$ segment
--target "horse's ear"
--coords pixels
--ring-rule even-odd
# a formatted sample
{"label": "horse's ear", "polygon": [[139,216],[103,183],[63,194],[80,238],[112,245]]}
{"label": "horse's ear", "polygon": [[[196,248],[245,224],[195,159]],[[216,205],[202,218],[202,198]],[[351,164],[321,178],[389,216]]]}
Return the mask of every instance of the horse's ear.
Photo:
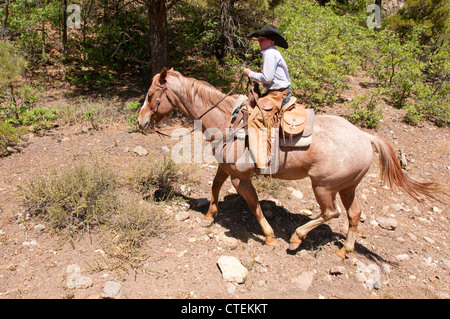
{"label": "horse's ear", "polygon": [[167,68],[165,67],[164,66],[160,73],[159,81],[161,84],[165,84],[164,83],[166,79],[167,73]]}

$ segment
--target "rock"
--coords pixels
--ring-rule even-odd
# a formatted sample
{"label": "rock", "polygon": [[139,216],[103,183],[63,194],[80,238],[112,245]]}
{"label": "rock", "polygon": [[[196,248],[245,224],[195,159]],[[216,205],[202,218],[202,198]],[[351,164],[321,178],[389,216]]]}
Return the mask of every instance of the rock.
{"label": "rock", "polygon": [[398,212],[405,209],[404,208],[401,204],[392,204],[391,207],[394,211]]}
{"label": "rock", "polygon": [[102,298],[107,299],[118,299],[121,297],[122,289],[121,283],[114,281],[107,281],[102,293]]}
{"label": "rock", "polygon": [[84,276],[79,273],[72,273],[67,279],[66,283],[66,287],[69,289],[85,289],[91,286],[92,286],[93,283],[91,278]]}
{"label": "rock", "polygon": [[389,265],[387,263],[383,263],[381,267],[382,267],[383,272],[387,274],[391,273],[391,269]]}
{"label": "rock", "polygon": [[38,244],[36,240],[32,240],[30,241],[26,241],[22,243],[23,246],[28,247],[38,246]]}
{"label": "rock", "polygon": [[439,213],[443,211],[437,207],[432,207],[432,211],[435,213]]}
{"label": "rock", "polygon": [[424,263],[426,266],[435,267],[436,267],[437,263],[437,261],[433,261],[432,257],[427,257],[429,258],[424,258]]}
{"label": "rock", "polygon": [[357,271],[355,275],[356,280],[362,283],[365,288],[370,289],[379,289],[381,286],[381,269],[378,265],[374,264],[370,264],[366,266],[365,264],[358,260],[355,264],[356,268],[357,266]]}
{"label": "rock", "polygon": [[364,212],[361,212],[360,216],[360,220],[361,222],[365,222],[367,218],[367,217]]}
{"label": "rock", "polygon": [[66,272],[70,274],[66,282],[66,288],[71,289],[85,289],[93,285],[93,282],[91,278],[82,275],[80,266],[76,264],[71,264],[66,268]]}
{"label": "rock", "polygon": [[389,230],[394,230],[396,229],[398,225],[398,221],[396,219],[392,218],[377,217],[378,226],[379,226],[382,228]]}
{"label": "rock", "polygon": [[436,241],[431,238],[426,236],[422,237],[424,238],[424,240],[432,244],[436,243],[434,242]]}
{"label": "rock", "polygon": [[409,233],[406,234],[410,237],[411,240],[416,241],[417,240],[417,236],[412,233],[407,232]]}
{"label": "rock", "polygon": [[34,226],[34,230],[38,232],[43,231],[45,229],[45,225],[41,224],[37,224],[39,225]]}
{"label": "rock", "polygon": [[162,146],[161,149],[166,153],[170,153],[170,149],[166,146]]}
{"label": "rock", "polygon": [[362,283],[364,284],[366,282],[367,278],[366,274],[361,272],[359,272],[355,274],[355,277],[357,281]]}
{"label": "rock", "polygon": [[401,261],[405,261],[410,259],[410,256],[407,254],[400,254],[395,256],[397,260]]}
{"label": "rock", "polygon": [[446,259],[443,259],[442,262],[447,269],[450,269],[450,260]]}
{"label": "rock", "polygon": [[330,269],[330,274],[333,275],[339,275],[343,274],[346,270],[347,269],[343,266],[335,266]]}
{"label": "rock", "polygon": [[297,277],[292,279],[291,282],[297,285],[298,288],[303,291],[307,291],[311,285],[313,280],[314,274],[312,271],[305,271]]}
{"label": "rock", "polygon": [[72,273],[81,273],[81,269],[79,265],[75,264],[70,264],[72,265],[68,265],[66,269],[66,272],[71,274]]}
{"label": "rock", "polygon": [[232,256],[221,256],[217,262],[218,266],[222,273],[223,280],[230,282],[234,282],[240,284],[244,283],[246,279],[248,274],[248,270],[240,263],[238,259]]}
{"label": "rock", "polygon": [[296,189],[293,189],[291,193],[292,196],[298,199],[302,199],[304,195],[303,194],[300,190]]}
{"label": "rock", "polygon": [[140,156],[144,156],[148,155],[148,151],[144,148],[140,146],[138,146],[133,149],[134,150],[132,151]]}
{"label": "rock", "polygon": [[309,210],[305,209],[301,209],[299,213],[305,216],[311,216],[313,213]]}
{"label": "rock", "polygon": [[235,284],[231,283],[228,283],[227,286],[227,292],[231,293],[229,294],[234,294],[236,290],[236,288]]}
{"label": "rock", "polygon": [[189,211],[180,211],[175,217],[177,221],[181,222],[189,218],[190,216],[190,215]]}
{"label": "rock", "polygon": [[222,233],[216,237],[216,241],[218,242],[220,246],[225,246],[231,249],[232,250],[237,249],[238,245],[238,241],[236,238],[230,237]]}

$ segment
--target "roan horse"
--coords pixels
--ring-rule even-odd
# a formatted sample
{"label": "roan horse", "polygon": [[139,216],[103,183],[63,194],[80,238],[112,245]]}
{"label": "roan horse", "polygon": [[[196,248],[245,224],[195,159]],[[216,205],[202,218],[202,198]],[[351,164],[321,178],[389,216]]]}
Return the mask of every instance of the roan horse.
{"label": "roan horse", "polygon": [[[304,149],[280,148],[280,165],[278,171],[271,177],[287,180],[294,180],[310,177],[314,193],[321,210],[320,216],[297,228],[290,239],[289,250],[296,250],[309,231],[331,219],[339,216],[335,195],[339,193],[347,214],[349,225],[348,233],[344,245],[336,254],[345,259],[346,253],[353,251],[361,212],[355,193],[356,188],[368,170],[373,160],[372,144],[378,152],[381,164],[381,176],[383,183],[391,187],[396,186],[417,200],[422,201],[424,196],[434,197],[434,192],[440,192],[439,184],[417,182],[406,175],[403,171],[392,147],[383,138],[365,133],[344,119],[337,116],[321,115],[315,117],[314,129],[311,145]],[[159,122],[178,107],[191,121],[202,117],[202,129],[217,128],[224,132],[230,122],[232,109],[237,96],[227,96],[205,82],[183,76],[178,72],[164,68],[160,74],[155,75],[139,114],[138,119],[140,128],[145,129]],[[218,212],[218,201],[220,189],[228,176],[239,194],[243,197],[262,228],[267,245],[276,246],[273,230],[262,213],[257,194],[251,182],[252,171],[259,172],[251,167],[245,171],[236,169],[236,164],[224,160],[218,167],[212,186],[212,197],[208,211],[204,217],[203,223],[210,226]],[[210,107],[220,100],[216,107]],[[235,159],[242,155],[237,153]]]}

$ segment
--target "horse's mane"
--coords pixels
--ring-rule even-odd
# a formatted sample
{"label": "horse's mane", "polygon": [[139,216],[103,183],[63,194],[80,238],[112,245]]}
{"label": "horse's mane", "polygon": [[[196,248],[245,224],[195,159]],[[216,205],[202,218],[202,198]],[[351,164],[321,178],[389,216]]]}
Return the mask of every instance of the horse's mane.
{"label": "horse's mane", "polygon": [[[208,83],[204,81],[189,77],[186,77],[177,71],[171,70],[169,74],[176,76],[180,81],[191,103],[195,101],[196,97],[199,97],[204,103],[208,107],[213,105],[223,98],[225,94]],[[232,108],[234,103],[234,99],[230,96],[224,99],[217,107],[221,110],[226,114],[231,114]]]}

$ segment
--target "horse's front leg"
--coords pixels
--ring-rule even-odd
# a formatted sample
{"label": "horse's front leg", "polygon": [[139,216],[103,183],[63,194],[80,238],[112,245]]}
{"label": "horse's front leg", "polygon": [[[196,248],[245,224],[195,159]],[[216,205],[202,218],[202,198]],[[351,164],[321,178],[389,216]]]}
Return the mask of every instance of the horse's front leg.
{"label": "horse's front leg", "polygon": [[258,221],[261,227],[266,238],[265,243],[270,246],[276,246],[276,243],[273,230],[267,221],[262,211],[258,198],[256,191],[253,186],[250,178],[246,179],[240,179],[236,177],[232,177],[231,180],[233,185],[237,191],[246,201],[252,213]]}
{"label": "horse's front leg", "polygon": [[218,213],[218,206],[219,196],[220,190],[224,182],[225,182],[229,175],[222,169],[219,164],[212,186],[212,196],[209,208],[201,223],[201,226],[208,227],[213,223],[214,219]]}

